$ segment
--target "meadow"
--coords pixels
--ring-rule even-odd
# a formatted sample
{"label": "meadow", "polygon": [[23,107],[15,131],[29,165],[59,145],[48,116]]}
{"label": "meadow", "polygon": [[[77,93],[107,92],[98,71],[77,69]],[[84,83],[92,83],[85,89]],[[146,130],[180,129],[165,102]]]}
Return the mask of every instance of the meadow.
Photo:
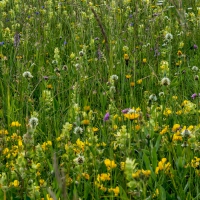
{"label": "meadow", "polygon": [[60,0],[0,0],[0,200],[97,200],[101,199],[110,200],[166,200],[200,200],[200,86],[199,82],[200,70],[199,66],[200,28],[200,4],[199,0]]}

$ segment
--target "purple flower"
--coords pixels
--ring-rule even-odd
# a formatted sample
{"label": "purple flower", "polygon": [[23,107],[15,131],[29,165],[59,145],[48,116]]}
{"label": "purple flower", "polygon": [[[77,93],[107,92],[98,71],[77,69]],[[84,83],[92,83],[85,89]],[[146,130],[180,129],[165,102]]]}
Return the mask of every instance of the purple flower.
{"label": "purple flower", "polygon": [[109,120],[110,115],[109,112],[107,112],[104,117],[103,120],[105,121]]}
{"label": "purple flower", "polygon": [[48,76],[43,76],[44,80],[48,80]]}
{"label": "purple flower", "polygon": [[198,96],[200,96],[200,92],[198,95],[195,93],[194,94],[193,93],[191,97],[193,100]]}
{"label": "purple flower", "polygon": [[195,99],[197,96],[197,95],[195,92],[194,95],[193,93],[191,97],[193,98],[191,99]]}
{"label": "purple flower", "polygon": [[1,43],[0,41],[0,46],[3,46],[4,44],[3,40]]}
{"label": "purple flower", "polygon": [[121,113],[125,114],[129,112],[130,108],[127,108],[121,111],[123,112]]}
{"label": "purple flower", "polygon": [[193,46],[194,49],[198,49],[198,47],[195,43]]}

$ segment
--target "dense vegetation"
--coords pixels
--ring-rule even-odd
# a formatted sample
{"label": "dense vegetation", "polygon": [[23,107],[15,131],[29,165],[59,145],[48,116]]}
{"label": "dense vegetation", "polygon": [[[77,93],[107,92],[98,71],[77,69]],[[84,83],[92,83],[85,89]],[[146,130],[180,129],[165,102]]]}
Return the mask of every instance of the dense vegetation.
{"label": "dense vegetation", "polygon": [[36,200],[121,199],[125,200],[132,199],[143,199],[181,200],[200,199],[199,185],[200,181],[200,108],[199,69],[200,23],[200,2],[196,0],[163,1],[147,0],[95,0],[91,1],[83,0],[0,0],[0,199],[17,200],[21,199]]}

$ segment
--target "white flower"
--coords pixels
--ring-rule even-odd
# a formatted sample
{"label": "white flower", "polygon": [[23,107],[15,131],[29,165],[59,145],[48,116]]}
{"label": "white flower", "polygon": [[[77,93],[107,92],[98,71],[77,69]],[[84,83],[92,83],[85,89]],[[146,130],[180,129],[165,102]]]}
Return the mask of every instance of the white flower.
{"label": "white flower", "polygon": [[84,156],[78,155],[78,157],[73,160],[76,164],[80,164],[79,165],[84,163],[85,159]]}
{"label": "white flower", "polygon": [[192,69],[192,71],[196,71],[195,72],[199,70],[197,66],[193,66]]}
{"label": "white flower", "polygon": [[74,134],[82,134],[83,130],[81,127],[75,127],[74,132]]}
{"label": "white flower", "polygon": [[173,35],[171,33],[167,33],[165,36],[165,40],[172,40],[173,39]]}
{"label": "white flower", "polygon": [[157,98],[155,94],[151,94],[149,97],[149,100],[152,101],[157,101]]}
{"label": "white flower", "polygon": [[118,80],[118,76],[117,75],[113,75],[109,78],[112,80]]}
{"label": "white flower", "polygon": [[161,81],[161,85],[167,86],[170,85],[170,79],[166,77],[164,77]]}
{"label": "white flower", "polygon": [[32,74],[28,71],[26,71],[23,73],[23,77],[29,79],[29,78],[33,78]]}
{"label": "white flower", "polygon": [[186,129],[181,132],[182,137],[189,137],[191,135],[191,131],[190,131]]}
{"label": "white flower", "polygon": [[160,92],[159,95],[160,96],[164,96],[165,95],[164,92]]}
{"label": "white flower", "polygon": [[38,124],[38,118],[34,117],[32,117],[31,119],[30,117],[29,124],[29,125],[31,129],[35,129]]}

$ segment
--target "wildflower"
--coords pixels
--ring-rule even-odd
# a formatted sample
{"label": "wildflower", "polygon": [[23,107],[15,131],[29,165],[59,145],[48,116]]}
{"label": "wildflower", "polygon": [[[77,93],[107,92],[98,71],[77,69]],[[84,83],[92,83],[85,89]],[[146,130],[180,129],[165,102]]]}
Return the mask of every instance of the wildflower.
{"label": "wildflower", "polygon": [[89,111],[90,110],[90,106],[84,106],[84,111]]}
{"label": "wildflower", "polygon": [[172,132],[175,132],[180,129],[180,125],[178,124],[174,124],[172,130]]}
{"label": "wildflower", "polygon": [[142,83],[142,79],[139,79],[137,82],[137,84],[141,84]]}
{"label": "wildflower", "polygon": [[124,170],[125,168],[125,162],[121,162],[120,165],[121,170]]}
{"label": "wildflower", "polygon": [[26,71],[23,73],[23,77],[28,79],[33,78],[32,74],[28,71]]}
{"label": "wildflower", "polygon": [[14,187],[18,187],[19,185],[19,181],[18,180],[14,180],[13,185]]}
{"label": "wildflower", "polygon": [[85,179],[89,180],[90,176],[90,175],[86,173],[82,173],[82,175]]}
{"label": "wildflower", "polygon": [[82,134],[83,130],[81,127],[75,127],[74,132],[74,134]]}
{"label": "wildflower", "polygon": [[182,55],[182,51],[178,50],[177,55],[180,56]]}
{"label": "wildflower", "polygon": [[78,155],[78,157],[73,160],[76,164],[80,164],[79,165],[84,163],[85,159],[84,156]]}
{"label": "wildflower", "polygon": [[130,84],[131,87],[134,87],[135,85],[134,81],[133,83],[132,81]]}
{"label": "wildflower", "polygon": [[115,86],[111,86],[110,89],[110,93],[116,93],[116,89]]}
{"label": "wildflower", "polygon": [[124,54],[124,59],[125,61],[129,60],[129,58],[128,54]]}
{"label": "wildflower", "polygon": [[185,138],[190,136],[191,135],[191,131],[190,131],[187,129],[183,130],[181,133],[182,137],[186,137]]}
{"label": "wildflower", "polygon": [[93,127],[92,130],[93,132],[97,132],[99,129],[97,127]]}
{"label": "wildflower", "polygon": [[105,159],[104,162],[105,166],[106,164],[107,170],[109,170],[117,167],[117,165],[116,165],[114,160]]}
{"label": "wildflower", "polygon": [[90,121],[86,119],[84,121],[83,119],[81,123],[84,125],[89,125]]}
{"label": "wildflower", "polygon": [[3,40],[1,43],[0,41],[0,46],[3,46],[4,44]]}
{"label": "wildflower", "polygon": [[117,75],[113,75],[109,78],[112,80],[118,80],[118,76]]}
{"label": "wildflower", "polygon": [[123,49],[121,49],[125,52],[126,52],[130,49],[129,48],[128,46],[123,46]]}
{"label": "wildflower", "polygon": [[29,124],[29,125],[31,129],[35,129],[38,124],[38,118],[34,117],[32,117],[31,119],[30,117]]}
{"label": "wildflower", "polygon": [[120,192],[118,185],[116,188],[110,188],[109,191],[110,193],[111,191],[114,192],[115,196],[118,196]]}
{"label": "wildflower", "polygon": [[192,71],[197,72],[199,70],[197,66],[193,66],[192,69]]}
{"label": "wildflower", "polygon": [[161,85],[167,86],[170,85],[170,79],[166,77],[164,77],[161,81]]}
{"label": "wildflower", "polygon": [[194,78],[194,80],[199,80],[199,76],[197,75],[195,75]]}
{"label": "wildflower", "polygon": [[155,94],[151,94],[149,97],[149,101],[151,102],[152,101],[157,101],[157,98]]}
{"label": "wildflower", "polygon": [[143,58],[142,62],[145,63],[147,62],[147,59],[145,58]]}
{"label": "wildflower", "polygon": [[75,54],[73,52],[70,54],[70,58],[73,59],[75,58]]}
{"label": "wildflower", "polygon": [[109,120],[110,116],[109,112],[107,112],[104,117],[103,120],[105,121]]}
{"label": "wildflower", "polygon": [[165,40],[169,41],[173,39],[173,35],[171,33],[167,33],[165,36]]}
{"label": "wildflower", "polygon": [[123,113],[125,114],[129,112],[130,108],[125,108],[127,109],[122,110],[122,114]]}
{"label": "wildflower", "polygon": [[124,114],[124,118],[125,117],[131,120],[137,119],[140,115],[137,113],[126,113],[128,114]]}
{"label": "wildflower", "polygon": [[79,56],[83,56],[84,54],[83,50],[82,52],[81,50],[79,53]]}
{"label": "wildflower", "polygon": [[195,43],[193,46],[194,49],[198,49],[198,47]]}
{"label": "wildflower", "polygon": [[105,174],[107,173],[103,173],[99,175],[98,173],[97,180],[100,181],[107,181],[111,180],[110,175],[110,173]]}
{"label": "wildflower", "polygon": [[131,78],[131,75],[126,75],[126,78],[129,79]]}
{"label": "wildflower", "polygon": [[[194,100],[198,95],[195,93],[193,94],[192,94],[191,98]],[[200,97],[200,92],[199,95]]]}
{"label": "wildflower", "polygon": [[22,125],[17,121],[13,121],[15,122],[12,122],[10,126],[13,127],[20,127]]}
{"label": "wildflower", "polygon": [[43,77],[44,80],[48,80],[50,78],[47,76],[43,76]]}

